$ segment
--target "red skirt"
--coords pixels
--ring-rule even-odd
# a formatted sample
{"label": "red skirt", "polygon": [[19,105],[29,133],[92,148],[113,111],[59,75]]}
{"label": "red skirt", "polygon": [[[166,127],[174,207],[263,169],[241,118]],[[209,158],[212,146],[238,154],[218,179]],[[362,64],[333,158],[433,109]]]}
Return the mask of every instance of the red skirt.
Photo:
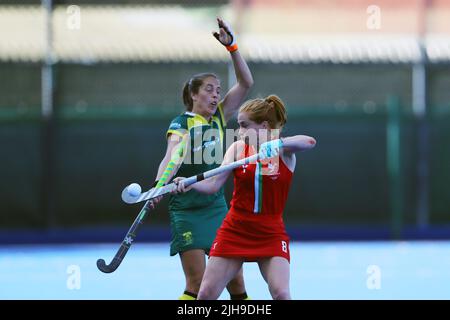
{"label": "red skirt", "polygon": [[285,230],[284,224],[281,218],[272,219],[268,217],[253,215],[249,218],[240,216],[234,212],[229,212],[218,230],[210,251],[210,256],[230,258],[240,258],[247,262],[253,262],[259,259],[278,256],[286,258],[290,263],[289,238]]}

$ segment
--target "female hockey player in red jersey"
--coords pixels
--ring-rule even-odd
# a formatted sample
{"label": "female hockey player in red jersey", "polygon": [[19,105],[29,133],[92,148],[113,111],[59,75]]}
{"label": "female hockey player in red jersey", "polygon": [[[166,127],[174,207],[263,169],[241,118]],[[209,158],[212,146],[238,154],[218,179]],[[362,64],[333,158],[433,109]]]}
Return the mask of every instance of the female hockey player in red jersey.
{"label": "female hockey player in red jersey", "polygon": [[[234,190],[230,210],[218,231],[210,252],[210,256],[197,299],[217,299],[227,284],[241,268],[244,262],[257,262],[263,277],[268,284],[270,293],[273,299],[290,299],[289,280],[289,238],[286,232],[282,216],[296,163],[295,152],[313,148],[316,143],[314,138],[302,135],[280,138],[278,136],[287,119],[284,105],[280,98],[272,94],[264,99],[254,99],[246,102],[239,110],[238,119],[240,140],[232,144],[226,152],[222,166],[259,152],[259,160],[233,170],[234,176]],[[192,188],[203,193],[212,193],[221,188],[230,174],[230,171],[195,184],[185,189],[182,178],[177,178],[178,192],[184,192]]]}

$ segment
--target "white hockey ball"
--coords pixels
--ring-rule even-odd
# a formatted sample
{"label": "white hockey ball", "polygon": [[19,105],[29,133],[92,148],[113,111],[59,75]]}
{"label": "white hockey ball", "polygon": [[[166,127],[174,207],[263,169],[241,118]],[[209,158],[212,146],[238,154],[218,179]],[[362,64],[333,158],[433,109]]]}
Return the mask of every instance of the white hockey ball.
{"label": "white hockey ball", "polygon": [[136,183],[131,183],[127,188],[127,192],[131,197],[135,197],[141,194],[141,189],[140,185]]}

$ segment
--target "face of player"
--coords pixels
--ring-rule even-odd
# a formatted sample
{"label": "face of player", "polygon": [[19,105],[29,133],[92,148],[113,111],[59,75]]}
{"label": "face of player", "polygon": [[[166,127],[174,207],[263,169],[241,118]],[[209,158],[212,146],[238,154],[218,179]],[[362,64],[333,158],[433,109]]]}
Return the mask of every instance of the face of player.
{"label": "face of player", "polygon": [[219,80],[213,77],[207,77],[203,82],[199,89],[197,94],[192,94],[193,103],[193,107],[192,112],[202,115],[205,119],[209,120],[212,116],[216,112],[218,104],[220,100],[220,91],[221,89]]}
{"label": "face of player", "polygon": [[255,146],[259,146],[260,144],[265,142],[269,140],[270,132],[271,131],[267,121],[263,121],[263,122],[259,124],[251,120],[246,112],[239,112],[238,117],[239,131],[239,135],[240,139],[244,140],[247,144]]}

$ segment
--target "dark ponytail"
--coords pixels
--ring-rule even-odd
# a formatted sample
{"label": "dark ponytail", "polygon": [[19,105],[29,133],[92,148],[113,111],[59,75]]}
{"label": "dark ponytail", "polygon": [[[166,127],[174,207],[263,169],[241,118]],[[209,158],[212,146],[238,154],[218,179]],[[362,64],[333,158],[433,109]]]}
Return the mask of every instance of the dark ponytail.
{"label": "dark ponytail", "polygon": [[188,111],[192,111],[193,105],[193,103],[190,91],[190,81],[188,81],[184,84],[182,96],[183,102],[183,103],[186,107]]}

